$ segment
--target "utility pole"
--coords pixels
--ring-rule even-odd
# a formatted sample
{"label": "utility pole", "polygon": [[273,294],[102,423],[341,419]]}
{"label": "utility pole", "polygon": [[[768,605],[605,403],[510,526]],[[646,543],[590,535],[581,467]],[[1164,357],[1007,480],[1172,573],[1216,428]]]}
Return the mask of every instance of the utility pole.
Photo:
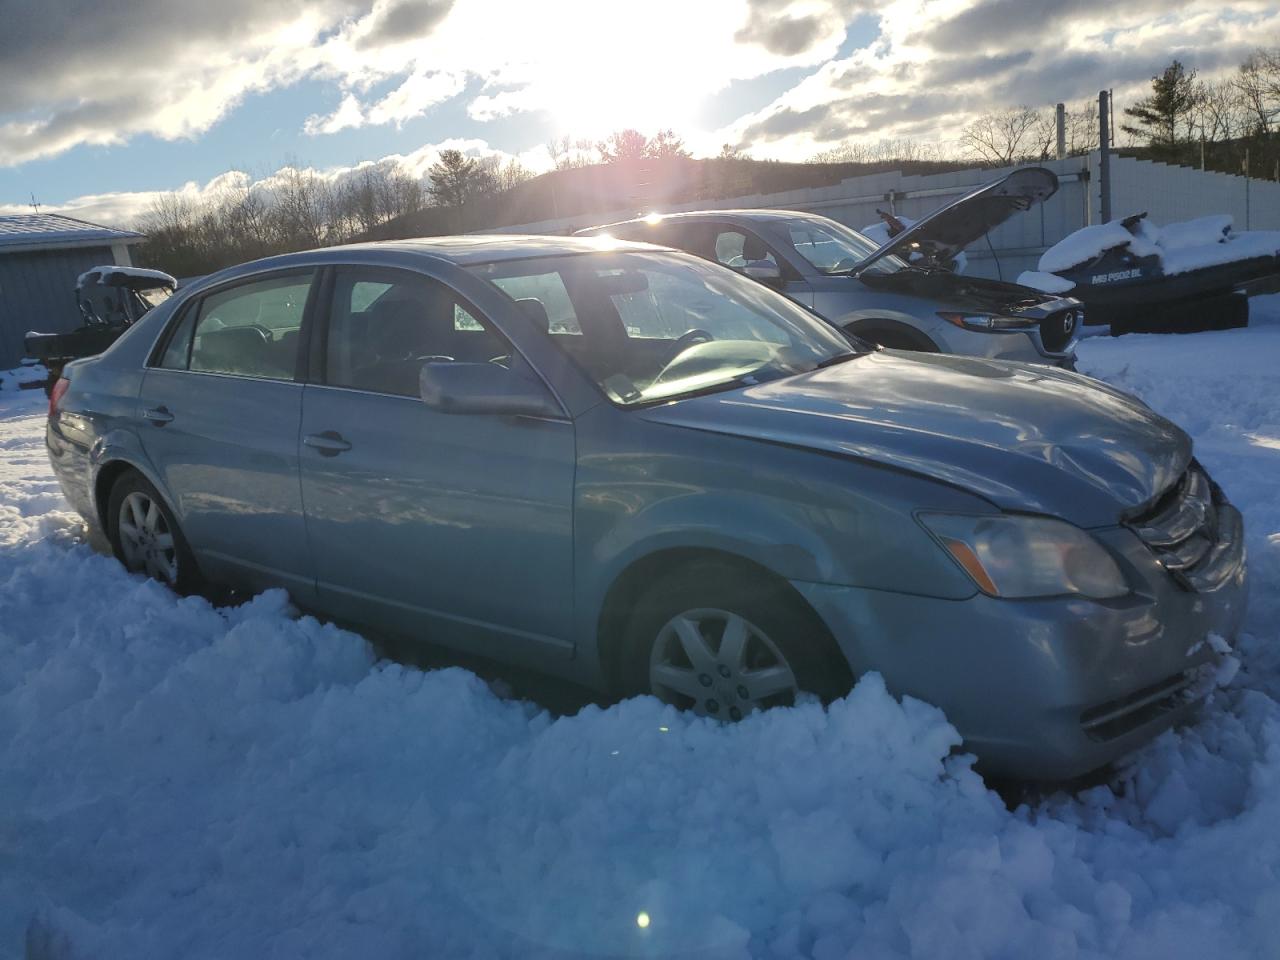
{"label": "utility pole", "polygon": [[1061,102],[1056,104],[1055,112],[1056,130],[1056,156],[1058,160],[1063,160],[1066,156],[1065,113],[1065,104]]}
{"label": "utility pole", "polygon": [[41,204],[37,202],[37,201],[33,191],[31,194],[31,201],[30,205],[35,213],[39,215]]}
{"label": "utility pole", "polygon": [[1108,91],[1100,91],[1099,96],[1100,172],[1100,219],[1102,223],[1110,222],[1111,216],[1110,148],[1111,144],[1110,129],[1110,97]]}

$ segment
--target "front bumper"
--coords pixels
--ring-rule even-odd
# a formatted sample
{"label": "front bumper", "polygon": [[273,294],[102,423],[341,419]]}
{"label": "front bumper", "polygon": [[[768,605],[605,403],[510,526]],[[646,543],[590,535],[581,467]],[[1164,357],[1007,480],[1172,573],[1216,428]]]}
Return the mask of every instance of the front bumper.
{"label": "front bumper", "polygon": [[985,331],[963,330],[954,327],[941,332],[940,340],[945,339],[944,351],[989,359],[1030,363],[1055,366],[1070,370],[1075,369],[1077,339],[1072,339],[1062,351],[1055,352],[1045,349],[1037,329],[997,331]]}
{"label": "front bumper", "polygon": [[1134,534],[1120,527],[1094,533],[1112,552],[1135,588],[1126,598],[1102,602],[1078,598],[1004,600],[979,594],[961,602],[826,584],[794,583],[831,629],[856,674],[878,670],[895,694],[913,696],[942,708],[987,772],[1031,779],[1065,780],[1101,767],[1142,744],[1189,713],[1207,690],[1204,680],[1217,656],[1208,640],[1210,633],[1230,641],[1242,620],[1247,592],[1242,535],[1220,559],[1223,575],[1215,588],[1198,594],[1181,587]]}

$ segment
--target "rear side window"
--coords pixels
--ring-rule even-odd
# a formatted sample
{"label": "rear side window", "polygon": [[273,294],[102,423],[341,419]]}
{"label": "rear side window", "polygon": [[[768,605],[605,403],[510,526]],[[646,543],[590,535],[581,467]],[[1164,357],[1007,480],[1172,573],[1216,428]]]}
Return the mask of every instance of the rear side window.
{"label": "rear side window", "polygon": [[191,305],[185,309],[158,364],[161,368],[175,370],[184,370],[188,368],[193,330],[198,310],[198,305]]}
{"label": "rear side window", "polygon": [[210,294],[185,314],[161,361],[161,367],[267,379],[290,380],[294,378],[300,332],[313,274],[309,272],[302,274],[296,273],[243,284]]}
{"label": "rear side window", "polygon": [[493,281],[502,291],[512,298],[523,311],[540,325],[545,324],[546,333],[581,336],[582,330],[572,302],[560,273],[551,272],[498,278]]}
{"label": "rear side window", "polygon": [[726,266],[741,270],[749,263],[766,262],[776,267],[777,261],[773,255],[758,238],[741,231],[729,228],[717,229],[714,239],[714,253],[716,261]]}

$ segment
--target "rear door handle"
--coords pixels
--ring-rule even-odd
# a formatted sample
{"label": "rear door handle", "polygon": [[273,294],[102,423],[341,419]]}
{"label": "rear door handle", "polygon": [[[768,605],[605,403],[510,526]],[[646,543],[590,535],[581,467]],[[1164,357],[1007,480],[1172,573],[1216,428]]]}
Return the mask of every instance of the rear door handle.
{"label": "rear door handle", "polygon": [[146,409],[143,413],[143,417],[157,425],[161,425],[173,421],[174,415],[163,405],[158,407]]}
{"label": "rear door handle", "polygon": [[325,432],[304,436],[303,444],[314,449],[324,456],[334,456],[342,452],[350,450],[352,445],[335,431],[325,431]]}

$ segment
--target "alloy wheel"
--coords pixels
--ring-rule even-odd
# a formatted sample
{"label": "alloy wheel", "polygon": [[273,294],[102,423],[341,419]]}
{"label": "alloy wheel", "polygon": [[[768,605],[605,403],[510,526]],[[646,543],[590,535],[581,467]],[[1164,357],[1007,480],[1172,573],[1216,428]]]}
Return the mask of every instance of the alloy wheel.
{"label": "alloy wheel", "polygon": [[794,671],[776,644],[761,630],[738,614],[718,609],[692,609],[674,617],[659,630],[650,659],[650,689],[663,701],[702,715],[735,721],[759,709],[794,702],[798,687]]}
{"label": "alloy wheel", "polygon": [[131,571],[144,572],[149,576],[171,586],[176,585],[178,578],[178,562],[174,535],[159,504],[145,492],[135,491],[128,494],[121,502],[117,519],[120,545],[126,567]]}

